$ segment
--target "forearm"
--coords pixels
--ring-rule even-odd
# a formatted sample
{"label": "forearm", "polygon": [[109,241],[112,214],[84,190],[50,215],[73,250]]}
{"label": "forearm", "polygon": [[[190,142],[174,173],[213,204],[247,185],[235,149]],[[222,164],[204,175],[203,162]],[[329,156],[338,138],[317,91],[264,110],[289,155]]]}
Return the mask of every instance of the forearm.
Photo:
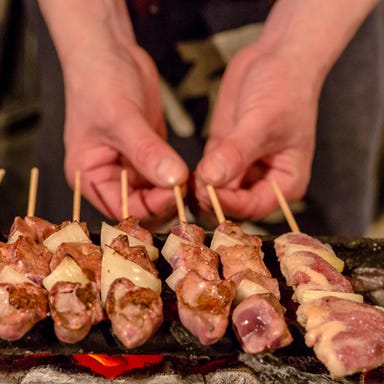
{"label": "forearm", "polygon": [[262,35],[259,42],[266,50],[277,50],[284,59],[289,58],[300,70],[304,70],[303,75],[312,76],[311,81],[320,86],[328,72],[367,16],[379,2],[378,0],[361,0],[357,1],[343,0],[328,1],[320,0],[278,0],[267,21]]}
{"label": "forearm", "polygon": [[115,46],[126,47],[135,42],[134,34],[126,6],[124,0],[94,0],[90,1],[78,0],[38,0],[40,8],[45,19],[55,44],[61,62],[64,64],[78,58],[82,61],[84,58],[91,59],[93,55],[102,54],[103,51],[108,51],[117,47]]}

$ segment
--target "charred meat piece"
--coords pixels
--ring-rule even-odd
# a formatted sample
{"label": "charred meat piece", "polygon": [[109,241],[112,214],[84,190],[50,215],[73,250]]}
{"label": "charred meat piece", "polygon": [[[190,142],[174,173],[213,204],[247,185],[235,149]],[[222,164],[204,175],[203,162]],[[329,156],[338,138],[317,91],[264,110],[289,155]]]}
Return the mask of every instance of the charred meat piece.
{"label": "charred meat piece", "polygon": [[261,255],[261,248],[262,242],[260,237],[243,232],[240,227],[236,224],[228,220],[226,220],[217,227],[215,231],[224,233],[233,239],[238,240],[244,245],[257,247]]}
{"label": "charred meat piece", "polygon": [[271,277],[271,273],[266,267],[260,254],[260,247],[241,245],[227,246],[220,246],[217,250],[218,254],[219,252],[221,262],[223,266],[223,274],[225,278],[229,278],[233,275],[239,272],[249,269],[262,275],[265,276]]}
{"label": "charred meat piece", "polygon": [[59,230],[59,226],[51,223],[41,218],[35,216],[22,218],[17,216],[12,224],[8,238],[8,243],[14,242],[20,235],[27,237],[36,242],[41,243],[49,236],[55,232]]}
{"label": "charred meat piece", "polygon": [[163,322],[163,316],[162,301],[159,295],[149,288],[144,288],[136,286],[129,280],[125,278],[119,278],[114,281],[109,289],[106,301],[106,310],[108,317],[111,321],[113,332],[122,343],[129,349],[143,345],[149,338],[153,336]]}
{"label": "charred meat piece", "polygon": [[151,272],[154,276],[158,277],[158,272],[155,266],[149,258],[146,251],[144,247],[139,246],[131,247],[129,245],[128,237],[124,235],[120,235],[112,241],[111,246],[113,249],[125,258],[137,264],[149,272]]}
{"label": "charred meat piece", "polygon": [[65,343],[75,343],[85,338],[93,325],[103,320],[104,316],[103,309],[99,297],[100,295],[99,290],[95,282],[91,282],[85,285],[78,283],[59,281],[51,289],[48,296],[51,315],[53,320],[55,333],[58,339]]}
{"label": "charred meat piece", "polygon": [[58,266],[65,256],[71,256],[77,263],[90,281],[94,281],[97,285],[98,289],[100,289],[101,283],[101,270],[102,252],[100,247],[92,243],[62,243],[54,253],[50,262],[50,271],[52,271]]}
{"label": "charred meat piece", "polygon": [[103,319],[103,310],[100,297],[101,277],[101,267],[102,255],[100,246],[90,243],[62,243],[57,249],[52,258],[50,265],[52,273],[56,270],[62,261],[68,256],[75,261],[89,281],[88,283],[76,281],[66,281],[66,276],[62,276],[62,280],[57,280],[50,290],[48,295],[51,315],[54,323],[54,327],[57,338],[63,342],[68,343],[75,343],[86,337],[91,327]]}
{"label": "charred meat piece", "polygon": [[[111,322],[113,332],[122,343],[129,349],[143,345],[159,328],[163,321],[163,303],[159,293],[149,288],[136,285],[134,281],[124,276],[124,271],[122,271],[121,276],[115,279],[111,284],[106,295],[105,304],[107,315]],[[121,257],[137,265],[157,278],[158,272],[155,266],[150,259],[145,246],[136,246],[130,247],[127,236],[120,235],[112,241],[111,246]]]}
{"label": "charred meat piece", "polygon": [[30,238],[25,236],[19,236],[15,242],[10,244],[4,243],[0,243],[0,270],[3,266],[8,265],[34,282],[39,285],[42,285],[43,278],[49,274],[50,270],[49,265],[52,255],[46,247]]}
{"label": "charred meat piece", "polygon": [[200,276],[196,271],[192,270],[185,275],[178,283],[176,287],[176,293],[179,317],[182,323],[192,334],[196,336],[203,345],[208,345],[217,342],[224,334],[228,325],[228,318],[235,292],[234,284],[229,281],[219,279],[207,280]]}
{"label": "charred meat piece", "polygon": [[248,353],[274,352],[275,350],[286,346],[293,341],[292,337],[284,320],[285,311],[276,297],[272,293],[268,294],[255,294],[248,297],[238,304],[233,311],[232,319],[236,334],[243,350]]}
{"label": "charred meat piece", "polygon": [[[194,225],[184,223],[174,228],[171,234],[181,237],[174,237],[175,245],[169,248],[174,252],[166,257],[173,269],[170,279],[174,282],[170,286],[176,293],[179,318],[186,329],[199,339],[201,344],[208,345],[217,342],[227,331],[229,313],[235,292],[234,283],[222,280],[219,275],[219,258],[216,252],[202,244],[204,232],[201,228]],[[195,239],[198,243],[190,241]]]}
{"label": "charred meat piece", "polygon": [[42,288],[30,283],[13,284],[1,283],[0,286],[0,338],[9,341],[14,341],[21,338],[38,322],[46,317],[48,307],[47,292]]}
{"label": "charred meat piece", "polygon": [[317,357],[321,360],[334,378],[338,378],[378,367],[384,364],[384,312],[368,304],[357,303],[349,300],[329,296],[300,305],[297,313],[298,321],[306,328],[305,342],[309,347],[313,347]]}
{"label": "charred meat piece", "polygon": [[138,239],[142,241],[147,244],[153,245],[153,239],[151,233],[147,230],[139,225],[139,221],[136,217],[130,216],[117,224],[116,227],[117,228]]}
{"label": "charred meat piece", "polygon": [[219,265],[219,259],[218,254],[207,247],[202,245],[198,245],[187,243],[180,243],[173,257],[169,261],[174,271],[182,266],[187,271],[194,270],[204,278],[208,280],[220,279],[218,271]]}

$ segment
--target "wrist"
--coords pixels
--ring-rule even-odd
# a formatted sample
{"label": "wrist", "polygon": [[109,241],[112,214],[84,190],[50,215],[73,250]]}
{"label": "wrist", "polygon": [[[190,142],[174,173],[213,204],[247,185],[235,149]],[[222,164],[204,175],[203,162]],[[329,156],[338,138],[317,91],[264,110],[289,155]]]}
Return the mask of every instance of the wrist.
{"label": "wrist", "polygon": [[118,0],[111,1],[105,0],[93,0],[92,3],[83,1],[73,0],[39,0],[39,4],[53,40],[60,60],[63,67],[67,66],[76,61],[91,60],[93,57],[101,55],[105,52],[126,48],[136,43],[132,27],[126,6],[124,1]]}
{"label": "wrist", "polygon": [[317,87],[321,87],[328,73],[358,29],[361,24],[378,2],[377,0],[361,0],[352,7],[349,0],[340,0],[330,3],[317,0],[279,0],[272,9],[259,40],[258,45],[266,52],[271,52],[280,57],[283,62],[296,67],[298,71]]}

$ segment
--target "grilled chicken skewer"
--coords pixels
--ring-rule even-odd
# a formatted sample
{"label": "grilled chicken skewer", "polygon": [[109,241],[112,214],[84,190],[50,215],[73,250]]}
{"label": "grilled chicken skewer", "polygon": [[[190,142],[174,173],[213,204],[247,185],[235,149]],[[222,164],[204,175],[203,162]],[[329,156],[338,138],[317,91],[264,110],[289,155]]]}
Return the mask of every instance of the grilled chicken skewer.
{"label": "grilled chicken skewer", "polygon": [[305,341],[308,346],[313,348],[317,357],[327,368],[333,378],[339,378],[375,368],[384,364],[384,312],[376,307],[365,303],[362,296],[354,293],[350,282],[341,273],[345,264],[336,255],[331,247],[308,235],[296,231],[281,235],[275,239],[275,248],[282,273],[285,277],[288,285],[292,287],[294,291],[293,299],[299,303],[297,314],[298,321],[305,329]]}
{"label": "grilled chicken skewer", "polygon": [[173,268],[173,272],[167,280],[168,285],[176,292],[178,312],[181,323],[204,345],[213,344],[223,337],[227,329],[229,313],[235,290],[232,282],[221,279],[219,275],[219,263],[218,254],[204,245],[205,232],[201,228],[193,224],[186,223],[185,215],[182,209],[183,205],[180,190],[175,187],[175,194],[179,212],[180,224],[172,229],[162,250],[162,254]]}
{"label": "grilled chicken skewer", "polygon": [[[38,322],[47,316],[48,308],[47,294],[42,285],[42,280],[49,272],[49,262],[52,255],[42,244],[44,237],[56,230],[56,226],[44,220],[33,217],[20,218],[16,217],[10,231],[7,243],[0,242],[0,295],[1,299],[0,306],[0,338],[5,340],[12,341],[20,339]],[[37,187],[36,171],[31,171],[30,194],[34,194]],[[34,210],[29,203],[28,211]],[[29,201],[34,200],[29,197]]]}
{"label": "grilled chicken skewer", "polygon": [[55,334],[60,341],[72,344],[83,340],[88,334],[92,326],[102,321],[105,317],[100,298],[101,280],[101,264],[102,256],[101,247],[92,243],[88,229],[85,223],[80,223],[80,202],[81,198],[80,185],[80,173],[76,171],[76,179],[74,191],[73,214],[72,222],[68,221],[63,223],[59,230],[44,240],[44,244],[53,254],[50,264],[50,274],[44,279],[43,283],[48,292],[50,312],[54,325]]}
{"label": "grilled chicken skewer", "polygon": [[243,350],[250,353],[272,352],[279,348],[287,346],[293,340],[288,328],[284,317],[285,309],[280,303],[280,293],[277,280],[273,278],[263,261],[262,242],[259,237],[244,233],[239,226],[225,219],[215,192],[211,186],[207,186],[208,191],[215,211],[220,224],[216,229],[212,238],[211,247],[219,254],[223,269],[224,278],[236,284],[236,296],[234,302],[234,308],[232,316],[232,322],[234,330]]}
{"label": "grilled chicken skewer", "polygon": [[327,368],[333,378],[338,378],[378,367],[384,364],[384,312],[376,307],[363,302],[363,296],[354,293],[350,282],[326,260],[318,254],[334,253],[327,245],[319,246],[319,240],[300,233],[288,233],[275,238],[275,247],[283,275],[287,278],[287,284],[292,286],[294,292],[293,299],[298,302],[297,317],[298,321],[305,329],[305,341],[308,346],[313,348],[317,357]]}
{"label": "grilled chicken skewer", "polygon": [[140,226],[138,220],[133,217],[129,217],[127,201],[127,180],[124,170],[121,176],[122,186],[123,215],[124,219],[114,227],[103,222],[101,233],[101,239],[103,251],[101,296],[106,310],[107,315],[111,322],[113,334],[129,349],[141,346],[156,333],[163,321],[163,303],[160,295],[162,290],[161,281],[158,277],[158,272],[153,262],[158,256],[158,250],[153,244],[153,239],[151,233]]}

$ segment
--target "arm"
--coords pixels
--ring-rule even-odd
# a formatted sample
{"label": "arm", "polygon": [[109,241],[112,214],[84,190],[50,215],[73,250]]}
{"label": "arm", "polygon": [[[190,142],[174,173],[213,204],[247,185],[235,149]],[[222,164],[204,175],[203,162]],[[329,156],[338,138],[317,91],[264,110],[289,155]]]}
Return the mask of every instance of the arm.
{"label": "arm", "polygon": [[128,168],[130,213],[142,220],[174,213],[173,185],[185,183],[189,174],[187,167],[178,155],[165,142],[166,133],[159,87],[158,74],[153,61],[136,43],[129,16],[124,1],[95,0],[91,2],[74,0],[39,0],[40,7],[54,41],[64,74],[66,105],[66,115],[64,139],[66,152],[65,169],[68,182],[73,186],[75,170],[80,170],[82,174],[82,192],[87,199],[106,215],[117,219],[121,219],[120,172],[123,167]]}
{"label": "arm", "polygon": [[288,200],[300,199],[304,194],[309,182],[315,142],[318,101],[324,79],[365,18],[378,2],[377,0],[363,0],[352,4],[347,0],[329,2],[318,0],[278,0],[275,5],[258,40],[235,55],[224,74],[211,123],[211,133],[203,157],[196,170],[196,194],[202,211],[209,211],[209,200],[204,186],[209,183],[215,186],[225,214],[240,219],[249,218],[257,220],[277,209],[278,205],[269,180],[275,179]]}

